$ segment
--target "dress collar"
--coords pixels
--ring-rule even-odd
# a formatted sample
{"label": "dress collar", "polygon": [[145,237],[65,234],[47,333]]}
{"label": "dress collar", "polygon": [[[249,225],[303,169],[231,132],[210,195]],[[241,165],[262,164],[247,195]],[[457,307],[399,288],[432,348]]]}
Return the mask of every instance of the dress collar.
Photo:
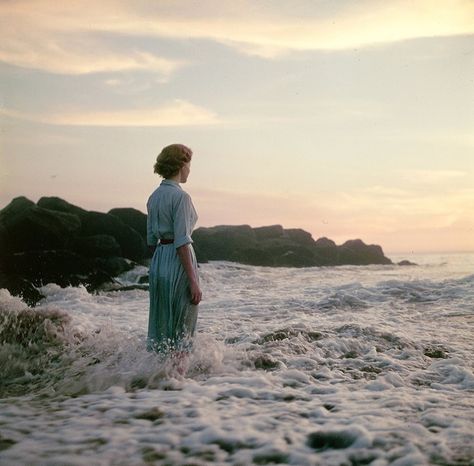
{"label": "dress collar", "polygon": [[181,189],[181,187],[179,183],[173,180],[167,179],[163,179],[161,183],[163,185],[169,185],[177,187],[180,189]]}

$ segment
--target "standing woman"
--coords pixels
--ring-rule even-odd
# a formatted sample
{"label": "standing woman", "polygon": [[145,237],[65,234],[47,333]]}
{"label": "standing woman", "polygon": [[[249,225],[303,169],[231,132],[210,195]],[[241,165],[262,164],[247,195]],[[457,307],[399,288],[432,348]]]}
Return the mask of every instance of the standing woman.
{"label": "standing woman", "polygon": [[150,267],[149,279],[150,301],[147,348],[156,351],[172,351],[180,357],[189,352],[196,326],[199,303],[202,297],[197,270],[197,264],[192,244],[191,234],[197,220],[197,215],[189,195],[181,188],[180,183],[185,183],[189,175],[192,155],[192,150],[182,144],[173,144],[164,148],[158,156],[153,171],[164,178],[159,186],[151,195],[147,203],[147,244],[155,248]]}

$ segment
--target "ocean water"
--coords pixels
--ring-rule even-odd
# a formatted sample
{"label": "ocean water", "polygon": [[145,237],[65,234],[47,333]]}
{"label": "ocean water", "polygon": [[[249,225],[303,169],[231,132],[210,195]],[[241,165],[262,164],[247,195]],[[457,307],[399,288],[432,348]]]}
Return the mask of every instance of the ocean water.
{"label": "ocean water", "polygon": [[[194,350],[182,374],[175,360],[163,360],[145,350],[149,293],[143,290],[111,291],[89,294],[83,287],[63,289],[52,283],[40,289],[47,297],[33,310],[4,290],[0,291],[0,465],[250,465],[254,464],[407,466],[412,465],[474,465],[474,377],[473,372],[474,254],[408,256],[418,267],[385,266],[308,268],[304,269],[254,267],[225,262],[206,263],[199,268],[204,293]],[[125,284],[134,284],[147,268],[139,267],[118,278]]]}

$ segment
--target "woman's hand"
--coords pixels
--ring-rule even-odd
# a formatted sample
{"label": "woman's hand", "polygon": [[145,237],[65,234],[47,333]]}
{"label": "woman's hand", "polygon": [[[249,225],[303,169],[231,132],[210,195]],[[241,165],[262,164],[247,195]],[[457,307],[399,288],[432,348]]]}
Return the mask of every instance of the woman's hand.
{"label": "woman's hand", "polygon": [[192,263],[191,255],[188,244],[178,247],[177,249],[177,253],[182,264],[188,277],[189,281],[189,288],[191,296],[191,303],[195,305],[199,304],[202,298],[202,293],[199,284],[198,278]]}
{"label": "woman's hand", "polygon": [[198,283],[194,281],[190,284],[191,302],[192,304],[197,305],[201,301],[202,297],[202,293]]}

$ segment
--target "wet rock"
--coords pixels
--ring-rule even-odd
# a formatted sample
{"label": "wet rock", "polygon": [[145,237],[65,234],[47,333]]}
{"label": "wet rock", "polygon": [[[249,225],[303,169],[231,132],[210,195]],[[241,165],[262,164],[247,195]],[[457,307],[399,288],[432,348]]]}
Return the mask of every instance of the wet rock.
{"label": "wet rock", "polygon": [[350,431],[341,430],[339,431],[334,431],[320,431],[309,434],[307,438],[307,445],[312,448],[317,450],[336,449],[345,449],[352,445],[358,438]]}
{"label": "wet rock", "polygon": [[76,215],[80,218],[84,216],[87,212],[87,211],[64,200],[58,197],[41,197],[37,204],[40,207],[47,209],[71,214]]}
{"label": "wet rock", "polygon": [[360,239],[347,241],[338,248],[338,265],[358,265],[381,264],[391,264],[392,262],[387,258],[384,255],[381,247],[377,245],[367,245]]}
{"label": "wet rock", "polygon": [[0,270],[0,289],[3,288],[9,290],[10,294],[14,296],[18,296],[29,306],[33,307],[44,297],[29,280],[26,279],[17,274],[13,274],[9,273],[7,274]]}
{"label": "wet rock", "polygon": [[0,451],[6,450],[7,449],[11,447],[17,443],[15,440],[0,435]]}
{"label": "wet rock", "polygon": [[441,359],[445,359],[448,357],[445,349],[440,347],[428,347],[424,349],[424,355],[429,357],[432,358]]}
{"label": "wet rock", "polygon": [[34,306],[43,296],[33,288],[42,286],[48,283],[55,283],[62,287],[71,286],[85,285],[88,291],[94,291],[105,283],[114,281],[113,277],[131,268],[131,264],[124,259],[119,257],[109,258],[88,258],[67,250],[45,250],[41,251],[27,251],[7,256],[5,261],[2,265],[2,274],[0,274],[0,283],[14,295],[25,297],[28,304]]}
{"label": "wet rock", "polygon": [[239,262],[239,258],[243,251],[253,248],[257,243],[254,231],[249,225],[241,225],[237,226],[218,226],[207,228],[202,227],[195,230],[193,234],[193,240],[198,248],[195,248],[209,260],[226,260]]}
{"label": "wet rock", "polygon": [[[155,464],[155,462],[166,459],[166,453],[161,452],[156,450],[152,447],[144,447],[142,450],[142,458],[145,463]],[[166,464],[170,464],[172,463],[168,463]]]}
{"label": "wet rock", "polygon": [[306,331],[308,332],[304,332],[304,334],[308,341],[315,341],[319,340],[325,336],[320,332],[314,331]]}
{"label": "wet rock", "polygon": [[397,265],[402,266],[416,266],[419,265],[408,260],[402,260],[397,263]]}
{"label": "wet rock", "polygon": [[2,226],[2,240],[4,253],[12,253],[30,250],[53,249],[67,248],[71,240],[77,236],[81,227],[81,222],[78,216],[71,214],[46,209],[33,205],[29,204],[25,198],[16,199],[0,212],[0,222]]}
{"label": "wet rock", "polygon": [[351,240],[338,247],[331,239],[323,238],[314,241],[310,233],[300,229],[285,229],[280,225],[275,225],[253,228],[247,225],[233,226],[226,225],[208,228],[201,227],[196,230],[193,235],[194,244],[198,261],[203,262],[210,260],[224,260],[253,265],[284,267],[302,267],[332,265],[347,265],[390,264],[391,260],[385,257],[379,245],[367,245],[360,240]]}
{"label": "wet rock", "polygon": [[335,242],[325,237],[322,237],[315,241],[314,248],[314,252],[316,259],[317,264],[323,266],[334,265],[338,263],[338,248]]}
{"label": "wet rock", "polygon": [[270,226],[258,227],[253,229],[255,236],[258,241],[271,239],[278,238],[283,238],[285,231],[281,225],[272,225]]}
{"label": "wet rock", "polygon": [[147,255],[144,239],[139,233],[122,221],[119,216],[133,223],[141,222],[140,230],[146,222],[146,216],[133,209],[117,209],[114,215],[90,212],[56,197],[42,197],[36,204],[24,197],[19,197],[12,200],[0,213],[0,286],[8,289],[12,295],[20,296],[30,305],[36,304],[43,296],[34,288],[52,282],[64,286],[84,284],[88,290],[95,290],[107,282],[114,282],[113,277],[122,273],[133,267],[131,260],[136,261],[144,260]]}
{"label": "wet rock", "polygon": [[26,279],[36,286],[41,286],[48,283],[56,283],[61,286],[75,285],[80,282],[79,276],[83,275],[85,277],[92,268],[92,264],[90,260],[82,257],[72,251],[62,250],[38,250],[36,251],[26,251],[13,254],[7,258],[5,265],[5,270],[8,275],[16,275]]}
{"label": "wet rock", "polygon": [[82,218],[81,236],[108,235],[113,236],[119,245],[120,245],[123,257],[133,260],[138,261],[147,255],[145,242],[141,236],[134,230],[130,227],[126,225],[118,218],[112,215],[92,211],[86,213]]}
{"label": "wet rock", "polygon": [[79,254],[88,257],[100,257],[104,258],[116,256],[121,256],[121,247],[113,236],[104,234],[97,234],[99,235],[87,236],[78,238],[73,245],[73,249]]}
{"label": "wet rock", "polygon": [[103,285],[100,288],[101,291],[126,291],[137,290],[148,291],[149,289],[149,285],[145,284],[143,284],[121,285],[115,282],[108,282]]}
{"label": "wet rock", "polygon": [[253,463],[258,465],[275,464],[288,464],[289,455],[287,453],[276,450],[257,454],[253,456]]}
{"label": "wet rock", "polygon": [[332,412],[330,411],[335,411],[336,408],[335,405],[327,403],[323,404],[323,406],[326,410]]}
{"label": "wet rock", "polygon": [[271,370],[277,369],[280,365],[279,361],[273,359],[271,356],[267,355],[259,355],[261,356],[257,356],[254,360],[254,364],[256,369]]}
{"label": "wet rock", "polygon": [[123,223],[131,228],[137,232],[143,239],[146,243],[147,225],[147,215],[136,209],[130,208],[114,208],[107,213],[116,217],[120,219]]}
{"label": "wet rock", "polygon": [[113,256],[115,257],[108,257],[104,258],[100,257],[98,258],[94,258],[94,269],[101,270],[105,272],[109,275],[113,277],[117,276],[133,268],[135,264],[121,257]]}
{"label": "wet rock", "polygon": [[260,345],[265,343],[275,341],[280,341],[291,337],[296,336],[300,333],[298,331],[291,329],[280,329],[282,330],[277,330],[264,335],[254,342]]}
{"label": "wet rock", "polygon": [[136,415],[135,418],[148,420],[153,422],[157,420],[162,418],[165,414],[164,412],[157,407],[152,408]]}

